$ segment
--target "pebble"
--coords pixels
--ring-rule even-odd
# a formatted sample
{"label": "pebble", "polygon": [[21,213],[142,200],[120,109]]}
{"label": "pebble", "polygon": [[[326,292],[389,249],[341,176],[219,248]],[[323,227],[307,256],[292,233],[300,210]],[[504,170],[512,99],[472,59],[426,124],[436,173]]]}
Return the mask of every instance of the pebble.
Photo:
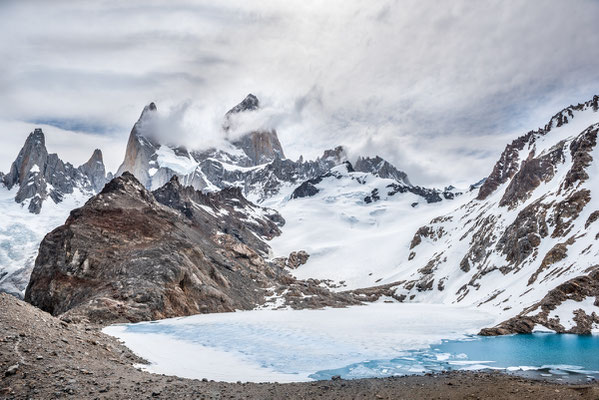
{"label": "pebble", "polygon": [[14,375],[17,373],[19,366],[20,365],[16,364],[11,366],[5,371],[5,375],[6,377]]}

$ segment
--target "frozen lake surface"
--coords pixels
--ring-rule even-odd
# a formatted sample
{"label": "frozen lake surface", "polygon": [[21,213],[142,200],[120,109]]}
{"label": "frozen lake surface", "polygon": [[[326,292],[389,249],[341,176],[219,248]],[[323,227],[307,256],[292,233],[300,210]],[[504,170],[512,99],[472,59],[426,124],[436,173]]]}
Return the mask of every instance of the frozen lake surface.
{"label": "frozen lake surface", "polygon": [[152,363],[144,368],[148,371],[199,379],[204,378],[226,381],[274,381],[283,382],[312,380],[311,376],[319,371],[339,368],[368,360],[389,359],[402,355],[405,351],[426,348],[432,344],[440,344],[443,339],[461,339],[494,322],[493,316],[477,310],[443,305],[374,303],[366,306],[319,310],[261,310],[216,314],[206,314],[144,323],[115,325],[105,328],[104,332],[122,339],[128,347]]}
{"label": "frozen lake surface", "polygon": [[261,310],[219,314],[208,314],[143,323],[115,325],[105,328],[104,332],[122,339],[129,348],[152,363],[142,367],[151,372],[200,379],[204,378],[224,381],[283,382],[328,379],[337,374],[347,379],[426,373],[447,370],[492,368],[561,378],[573,375],[584,379],[599,370],[599,359],[596,355],[599,348],[599,336],[578,337],[572,335],[540,334],[485,338],[473,336],[481,327],[493,325],[494,316],[476,310],[445,305],[376,303],[366,306],[320,310]]}

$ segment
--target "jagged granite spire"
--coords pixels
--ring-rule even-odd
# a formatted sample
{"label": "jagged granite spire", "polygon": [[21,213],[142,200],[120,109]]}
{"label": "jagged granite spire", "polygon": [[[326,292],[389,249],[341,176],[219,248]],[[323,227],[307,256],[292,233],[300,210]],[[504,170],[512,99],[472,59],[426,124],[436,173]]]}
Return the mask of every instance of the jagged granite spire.
{"label": "jagged granite spire", "polygon": [[48,154],[45,144],[45,137],[42,129],[36,128],[27,138],[16,159],[12,164],[10,172],[3,177],[3,182],[9,190],[18,185],[18,190],[15,197],[16,203],[23,203],[29,199],[28,210],[33,213],[40,213],[44,201],[49,197],[56,203],[61,202],[65,194],[72,193],[75,188],[92,194],[98,191],[106,182],[105,169],[100,151],[96,150],[89,161],[78,168],[74,168],[70,163],[65,163],[55,154]]}
{"label": "jagged granite spire", "polygon": [[[270,162],[277,158],[284,159],[285,157],[282,146],[274,129],[268,130],[261,130],[249,132],[233,142],[234,145],[242,149],[250,159],[253,166]],[[254,95],[250,93],[241,102],[231,109],[225,115],[225,121],[223,125],[224,130],[228,132],[231,127],[231,116],[237,114],[244,112],[257,111],[260,107],[259,99]]]}
{"label": "jagged granite spire", "polygon": [[226,113],[227,116],[231,114],[248,111],[254,111],[260,108],[260,103],[258,98],[254,95],[250,93],[241,102],[231,109]]}
{"label": "jagged granite spire", "polygon": [[123,162],[117,170],[116,176],[120,176],[126,171],[130,172],[146,187],[150,187],[151,179],[149,172],[150,166],[150,162],[158,149],[161,145],[144,135],[144,126],[153,116],[157,110],[156,103],[152,102],[145,106],[138,120],[133,127],[128,140],[125,157]]}
{"label": "jagged granite spire", "polygon": [[35,173],[35,171],[39,172],[40,167],[45,165],[47,160],[48,154],[45,144],[45,137],[41,128],[36,128],[28,136],[16,159],[12,164],[10,171],[4,178],[4,182],[8,189],[12,189],[13,186],[27,181],[28,175],[33,168]]}
{"label": "jagged granite spire", "polygon": [[106,174],[106,170],[103,161],[103,155],[100,149],[95,149],[90,159],[79,167],[80,171],[89,178],[91,184],[95,192],[100,191],[106,182],[107,180]]}

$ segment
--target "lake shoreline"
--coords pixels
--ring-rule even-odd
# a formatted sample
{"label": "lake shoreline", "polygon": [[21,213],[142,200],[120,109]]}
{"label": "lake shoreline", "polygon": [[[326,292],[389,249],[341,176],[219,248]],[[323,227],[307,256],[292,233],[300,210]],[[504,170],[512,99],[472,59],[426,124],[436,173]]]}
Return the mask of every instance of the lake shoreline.
{"label": "lake shoreline", "polygon": [[373,399],[403,399],[426,398],[459,399],[468,398],[491,399],[533,398],[538,399],[596,399],[599,395],[599,383],[573,385],[529,379],[497,372],[452,372],[434,375],[348,380],[336,380],[281,384],[275,383],[229,383],[188,379],[147,373],[133,366],[143,361],[116,339],[100,332],[98,327],[67,323],[11,296],[2,294],[0,302],[0,399],[41,399],[64,398],[91,399],[135,398],[192,399],[299,399],[303,398],[338,399],[354,398]]}

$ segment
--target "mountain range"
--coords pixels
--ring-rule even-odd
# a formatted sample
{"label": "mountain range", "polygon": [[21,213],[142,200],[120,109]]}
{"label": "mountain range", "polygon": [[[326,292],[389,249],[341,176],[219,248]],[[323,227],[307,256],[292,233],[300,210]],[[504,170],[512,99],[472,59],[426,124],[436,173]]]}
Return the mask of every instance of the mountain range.
{"label": "mountain range", "polygon": [[[484,309],[497,315],[498,325],[482,331],[486,335],[549,329],[559,332],[587,333],[599,325],[599,287],[596,283],[599,229],[595,189],[599,97],[566,108],[554,115],[544,127],[528,132],[507,145],[488,177],[464,189],[435,189],[413,185],[406,174],[379,156],[350,160],[342,146],[327,150],[315,160],[288,160],[275,130],[254,130],[239,136],[228,135],[241,114],[260,110],[259,98],[250,94],[223,117],[223,134],[230,138],[222,148],[192,150],[172,139],[165,143],[154,102],[145,107],[129,136],[125,157],[115,176],[106,173],[99,150],[78,169],[46,151],[43,133],[37,129],[30,135],[7,175],[3,175],[3,207],[12,210],[15,223],[3,228],[0,256],[10,262],[0,264],[0,289],[14,293],[45,310],[65,318],[82,318],[98,322],[135,321],[198,313],[257,308],[342,306],[367,301],[400,301],[460,304]],[[56,228],[56,221],[92,195],[83,206],[70,212],[67,222],[42,237],[22,232]],[[32,260],[41,241],[34,269]]]}

